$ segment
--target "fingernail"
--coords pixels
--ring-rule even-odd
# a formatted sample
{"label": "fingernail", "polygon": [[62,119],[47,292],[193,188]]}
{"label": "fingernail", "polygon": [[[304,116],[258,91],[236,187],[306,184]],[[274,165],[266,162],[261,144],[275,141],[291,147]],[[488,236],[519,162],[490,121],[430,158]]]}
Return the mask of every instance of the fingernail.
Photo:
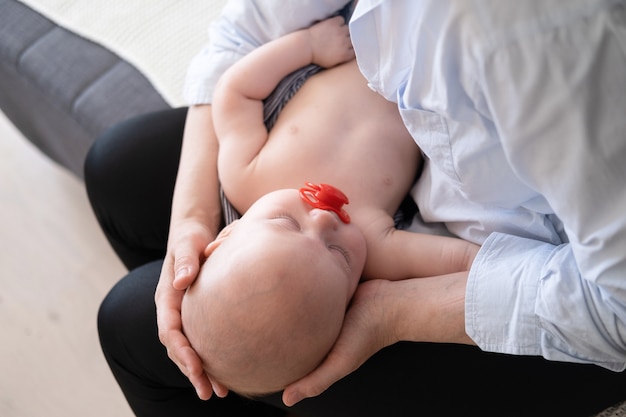
{"label": "fingernail", "polygon": [[301,401],[301,400],[305,398],[298,392],[291,394],[288,401],[289,402],[285,404],[289,407],[290,407]]}
{"label": "fingernail", "polygon": [[189,272],[189,268],[187,267],[182,267],[177,270],[175,275],[175,279],[179,279],[185,277]]}
{"label": "fingernail", "polygon": [[196,389],[196,393],[199,399],[203,401],[207,401],[210,397],[211,396],[204,395],[200,389]]}

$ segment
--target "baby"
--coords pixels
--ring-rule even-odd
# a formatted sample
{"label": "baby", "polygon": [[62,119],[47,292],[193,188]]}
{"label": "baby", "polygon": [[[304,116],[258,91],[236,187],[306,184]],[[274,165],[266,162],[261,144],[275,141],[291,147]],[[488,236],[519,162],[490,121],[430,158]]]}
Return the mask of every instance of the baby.
{"label": "baby", "polygon": [[[241,395],[256,396],[276,392],[313,370],[330,350],[341,329],[347,307],[360,279],[381,279],[394,280],[467,271],[479,247],[463,240],[396,230],[392,217],[409,191],[421,163],[420,151],[407,131],[395,105],[369,89],[356,64],[346,24],[340,16],[287,35],[258,48],[230,68],[219,81],[213,101],[214,126],[219,142],[218,169],[224,192],[243,217],[227,226],[204,252],[207,257],[199,275],[182,300],[183,330],[202,360],[208,375]],[[313,62],[327,69],[310,77],[282,110],[269,134],[263,122],[263,102],[286,75]]]}

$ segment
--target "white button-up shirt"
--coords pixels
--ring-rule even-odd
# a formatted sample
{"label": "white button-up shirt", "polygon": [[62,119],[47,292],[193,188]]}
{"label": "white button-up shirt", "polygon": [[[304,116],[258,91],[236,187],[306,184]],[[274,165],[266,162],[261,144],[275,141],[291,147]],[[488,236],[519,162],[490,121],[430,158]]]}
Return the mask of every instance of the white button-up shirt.
{"label": "white button-up shirt", "polygon": [[188,70],[183,95],[188,104],[205,104],[211,102],[215,86],[222,73],[231,65],[243,56],[262,44],[291,32],[307,27],[317,21],[327,18],[347,4],[351,0],[296,0],[292,1],[268,0],[228,0],[219,18],[213,22],[209,31],[210,42],[192,61]]}
{"label": "white button-up shirt", "polygon": [[[503,353],[541,355],[549,359],[597,364],[615,370],[624,370],[626,359],[626,13],[623,1],[599,0],[521,0],[514,2],[495,0],[460,1],[448,0],[359,0],[350,27],[358,63],[371,88],[398,105],[404,122],[427,159],[423,173],[413,192],[423,218],[429,222],[443,222],[452,234],[483,245],[471,270],[466,293],[466,331],[482,349]],[[223,70],[258,45],[332,14],[347,2],[343,0],[231,0],[211,31],[212,43],[191,65],[185,94],[190,103],[210,102],[213,85]]]}
{"label": "white button-up shirt", "polygon": [[466,296],[466,331],[483,350],[517,354],[542,355],[549,359],[597,364],[615,370],[624,370],[626,358],[626,14],[624,2],[595,0],[581,1],[476,1],[360,0],[350,26],[359,66],[373,89],[398,104],[403,120],[427,158],[426,168],[413,193],[425,221],[443,222],[456,235],[483,245],[470,273]]}

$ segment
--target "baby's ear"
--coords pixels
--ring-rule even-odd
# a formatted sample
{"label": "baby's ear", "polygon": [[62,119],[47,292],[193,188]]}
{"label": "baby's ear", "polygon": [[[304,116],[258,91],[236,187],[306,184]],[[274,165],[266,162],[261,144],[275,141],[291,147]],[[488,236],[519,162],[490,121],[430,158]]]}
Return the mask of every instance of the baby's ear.
{"label": "baby's ear", "polygon": [[215,249],[229,236],[238,220],[235,220],[223,228],[218,235],[214,241],[210,242],[207,246],[204,251],[204,256],[208,258]]}

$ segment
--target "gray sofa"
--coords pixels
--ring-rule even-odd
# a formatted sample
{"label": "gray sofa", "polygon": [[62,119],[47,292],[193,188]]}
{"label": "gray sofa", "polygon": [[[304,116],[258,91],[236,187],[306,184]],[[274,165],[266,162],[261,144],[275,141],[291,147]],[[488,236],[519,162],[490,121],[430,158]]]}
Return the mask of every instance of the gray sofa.
{"label": "gray sofa", "polygon": [[122,120],[135,115],[170,107],[148,80],[133,66],[103,47],[62,28],[17,0],[0,0],[0,109],[25,136],[45,154],[81,178],[84,158],[91,144],[100,132]]}

